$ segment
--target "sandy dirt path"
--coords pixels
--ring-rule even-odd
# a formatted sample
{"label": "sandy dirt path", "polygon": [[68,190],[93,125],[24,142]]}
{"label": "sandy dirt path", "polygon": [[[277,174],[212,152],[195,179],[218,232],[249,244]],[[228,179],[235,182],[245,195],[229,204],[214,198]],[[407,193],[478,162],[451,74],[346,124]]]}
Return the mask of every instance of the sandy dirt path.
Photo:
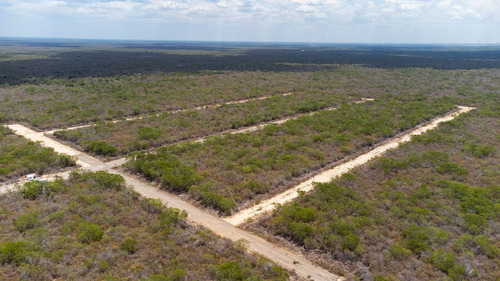
{"label": "sandy dirt path", "polygon": [[[166,111],[159,113],[147,115],[140,116],[128,117],[124,119],[120,119],[107,121],[104,122],[112,123],[116,123],[124,121],[129,121],[146,119],[152,117],[159,116],[164,113],[171,113],[171,114],[189,111],[194,110],[194,111],[199,110],[214,108],[220,107],[224,105],[239,104],[247,103],[247,102],[263,100],[270,98],[278,95],[268,95],[264,96],[246,99],[215,104],[195,107],[194,108]],[[43,132],[46,134],[54,134],[54,132],[64,130],[74,130],[78,129],[91,127],[96,125],[96,123],[89,124],[81,125],[71,127],[64,129],[60,129],[50,130]],[[293,93],[289,92],[280,95],[284,96],[288,96]]]}
{"label": "sandy dirt path", "polygon": [[[105,170],[112,173],[121,175],[125,180],[127,184],[144,197],[159,199],[168,206],[184,210],[188,213],[188,220],[193,223],[201,225],[209,229],[215,233],[225,238],[235,241],[243,239],[247,241],[247,250],[254,253],[261,255],[271,260],[281,266],[291,271],[295,271],[298,275],[305,279],[321,281],[334,280],[343,280],[343,278],[331,273],[324,269],[315,265],[302,256],[279,247],[257,236],[239,228],[214,215],[210,214],[172,194],[158,189],[150,184],[136,179],[127,174],[112,168],[121,164],[124,159],[120,159],[106,163],[100,161],[46,137],[42,133],[38,133],[31,130],[20,125],[10,125],[9,127],[16,133],[34,141],[40,141],[43,146],[52,147],[57,152],[73,155],[86,164],[84,170],[94,171]],[[65,172],[57,175],[63,178],[68,178],[71,172]],[[11,189],[0,188],[1,191],[11,190],[15,184],[11,184]]]}
{"label": "sandy dirt path", "polygon": [[[329,111],[334,110],[338,107],[328,107],[315,111],[303,114],[299,114],[280,119],[262,123],[253,126],[245,127],[238,129],[227,130],[211,134],[200,138],[184,140],[169,144],[167,145],[172,145],[179,144],[191,141],[194,142],[204,142],[209,138],[226,134],[237,134],[242,133],[253,132],[261,129],[268,125],[274,124],[275,125],[279,125],[284,123],[290,120],[296,119],[303,116],[311,116],[318,112],[323,111]],[[107,163],[111,168],[121,166],[126,163],[126,158],[122,157],[111,161]],[[356,103],[356,104],[375,100],[372,98],[362,98],[362,99],[349,103]],[[54,131],[47,131],[46,134]]]}
{"label": "sandy dirt path", "polygon": [[422,134],[429,130],[436,128],[440,123],[452,120],[462,113],[465,113],[475,108],[469,107],[464,107],[460,106],[458,109],[444,116],[438,117],[423,125],[419,126],[403,135],[395,137],[387,141],[368,152],[356,158],[317,175],[307,180],[288,190],[249,208],[241,211],[225,219],[228,222],[234,225],[239,225],[264,213],[274,210],[276,206],[293,200],[299,196],[299,191],[304,192],[310,192],[314,187],[314,183],[326,183],[358,166],[365,164],[375,158],[380,156],[386,152],[399,146],[401,143],[410,141],[412,136]]}
{"label": "sandy dirt path", "polygon": [[188,215],[188,220],[196,224],[202,225],[217,234],[225,238],[235,241],[242,239],[246,240],[249,251],[263,256],[290,270],[294,270],[300,276],[306,279],[321,281],[319,280],[342,280],[344,279],[323,269],[309,262],[306,258],[279,247],[257,236],[239,228],[227,222],[223,219],[210,214],[199,208],[184,201],[176,196],[151,186],[115,169],[110,169],[109,172],[118,174],[125,178],[127,184],[132,186],[135,191],[148,198],[160,199],[167,206],[187,211]]}
{"label": "sandy dirt path", "polygon": [[[270,121],[258,124],[253,126],[245,127],[239,129],[229,130],[224,131],[214,134],[193,140],[195,142],[204,142],[208,138],[213,137],[218,135],[229,134],[237,134],[242,133],[253,132],[261,129],[268,125],[279,125],[291,120],[297,119],[304,116],[311,116],[319,112],[324,111],[330,111],[335,110],[338,106],[330,107],[321,109],[307,113],[302,114],[298,114],[284,118]],[[362,98],[361,100],[345,103],[347,104],[352,103],[356,103],[356,104],[375,100],[372,98]]]}
{"label": "sandy dirt path", "polygon": [[43,132],[37,132],[30,129],[22,125],[18,124],[5,125],[10,129],[16,134],[24,137],[31,141],[38,142],[44,147],[48,147],[53,148],[55,152],[68,155],[73,156],[77,158],[77,164],[84,168],[92,166],[103,163],[99,160],[70,147],[62,144],[46,136],[45,136]]}

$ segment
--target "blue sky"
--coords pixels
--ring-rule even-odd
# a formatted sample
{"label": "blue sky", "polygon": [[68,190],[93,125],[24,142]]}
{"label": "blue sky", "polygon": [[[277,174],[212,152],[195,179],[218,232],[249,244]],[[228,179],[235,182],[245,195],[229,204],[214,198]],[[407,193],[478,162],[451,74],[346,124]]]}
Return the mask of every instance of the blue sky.
{"label": "blue sky", "polygon": [[500,0],[304,0],[121,0],[0,0],[0,37],[38,37],[61,38],[171,40],[314,42],[353,43],[500,43]]}

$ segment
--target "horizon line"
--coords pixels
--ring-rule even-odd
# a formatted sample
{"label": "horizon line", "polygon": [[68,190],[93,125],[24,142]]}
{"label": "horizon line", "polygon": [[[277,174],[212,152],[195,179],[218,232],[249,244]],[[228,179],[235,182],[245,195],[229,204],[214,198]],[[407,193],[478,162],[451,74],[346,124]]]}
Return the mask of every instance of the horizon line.
{"label": "horizon line", "polygon": [[100,38],[80,38],[58,37],[39,37],[17,36],[0,36],[0,40],[10,39],[25,40],[58,40],[62,41],[66,40],[71,41],[91,41],[114,42],[162,42],[207,43],[234,43],[265,44],[308,44],[331,45],[397,45],[430,46],[500,46],[500,42],[496,43],[468,42],[464,42],[460,43],[456,42],[436,43],[430,42],[421,43],[413,42],[338,42],[329,42],[323,41],[319,42],[309,41],[261,41],[257,40],[245,41],[221,40],[207,40],[185,39],[122,39]]}

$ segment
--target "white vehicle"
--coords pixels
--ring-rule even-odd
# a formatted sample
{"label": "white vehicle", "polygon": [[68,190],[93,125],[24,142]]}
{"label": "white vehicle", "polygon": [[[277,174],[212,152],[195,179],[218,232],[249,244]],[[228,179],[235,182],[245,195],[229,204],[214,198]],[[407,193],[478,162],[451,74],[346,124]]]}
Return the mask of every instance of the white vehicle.
{"label": "white vehicle", "polygon": [[29,181],[33,181],[44,182],[44,183],[48,181],[47,179],[40,177],[39,177],[35,174],[28,174],[27,176],[26,174],[26,179],[29,183]]}

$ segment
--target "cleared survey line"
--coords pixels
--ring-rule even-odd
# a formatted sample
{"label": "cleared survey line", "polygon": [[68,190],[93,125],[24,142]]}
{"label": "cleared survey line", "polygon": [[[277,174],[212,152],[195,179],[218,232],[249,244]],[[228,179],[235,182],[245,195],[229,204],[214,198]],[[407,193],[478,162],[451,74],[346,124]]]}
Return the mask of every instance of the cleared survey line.
{"label": "cleared survey line", "polygon": [[[165,145],[174,145],[181,144],[187,142],[193,142],[200,143],[205,142],[209,138],[210,138],[226,134],[237,134],[242,133],[253,132],[261,129],[268,125],[279,125],[291,120],[297,119],[304,116],[311,116],[318,112],[323,111],[329,111],[334,110],[338,108],[338,106],[333,106],[302,114],[298,114],[281,119],[274,120],[258,124],[253,126],[245,127],[237,129],[226,130],[204,136],[199,138],[182,140],[172,143]],[[111,162],[106,162],[111,168],[121,166],[126,163],[127,159],[123,157],[110,161]],[[372,98],[363,98],[356,101],[345,103],[348,104],[352,103],[357,104],[375,100]]]}
{"label": "cleared survey line", "polygon": [[[227,130],[196,139],[191,141],[196,142],[203,142],[207,139],[218,135],[229,134],[237,134],[257,131],[268,125],[279,125],[291,120],[294,120],[304,116],[311,116],[319,112],[324,111],[330,111],[334,110],[338,108],[338,106],[331,106],[333,107],[328,107],[306,113],[302,114],[298,114],[287,117],[258,124],[253,126],[245,127],[238,129]],[[356,104],[375,100],[372,98],[363,98],[353,102],[349,102],[345,104],[355,103]]]}
{"label": "cleared survey line", "polygon": [[[132,117],[128,117],[124,119],[119,119],[107,121],[105,122],[112,123],[116,123],[124,121],[129,121],[140,120],[160,116],[161,114],[168,113],[172,114],[184,112],[193,110],[197,111],[198,110],[208,109],[220,107],[224,105],[241,104],[253,101],[265,100],[275,96],[279,96],[280,94],[274,94],[276,95],[268,95],[259,97],[251,98],[240,100],[225,102],[215,104],[200,106],[192,108],[175,110],[165,111],[148,115],[136,116]],[[58,131],[67,131],[85,128],[96,126],[97,123],[90,123],[92,124],[79,125],[63,129],[58,129],[50,130],[43,132],[46,134],[53,134]],[[281,94],[283,96],[288,96],[292,94],[291,92],[286,92],[288,93]]]}
{"label": "cleared survey line", "polygon": [[271,198],[249,208],[241,211],[229,217],[225,218],[226,221],[234,225],[239,225],[264,213],[274,210],[276,206],[293,200],[299,196],[299,192],[310,192],[314,187],[314,183],[326,183],[358,166],[365,164],[375,158],[380,156],[389,150],[396,148],[402,143],[410,141],[412,136],[422,134],[429,130],[436,128],[440,123],[450,121],[462,114],[474,109],[473,107],[458,106],[457,110],[440,117],[437,117],[426,123],[417,127],[405,134],[390,139],[379,145],[372,150],[347,162],[334,167],[307,180]]}

